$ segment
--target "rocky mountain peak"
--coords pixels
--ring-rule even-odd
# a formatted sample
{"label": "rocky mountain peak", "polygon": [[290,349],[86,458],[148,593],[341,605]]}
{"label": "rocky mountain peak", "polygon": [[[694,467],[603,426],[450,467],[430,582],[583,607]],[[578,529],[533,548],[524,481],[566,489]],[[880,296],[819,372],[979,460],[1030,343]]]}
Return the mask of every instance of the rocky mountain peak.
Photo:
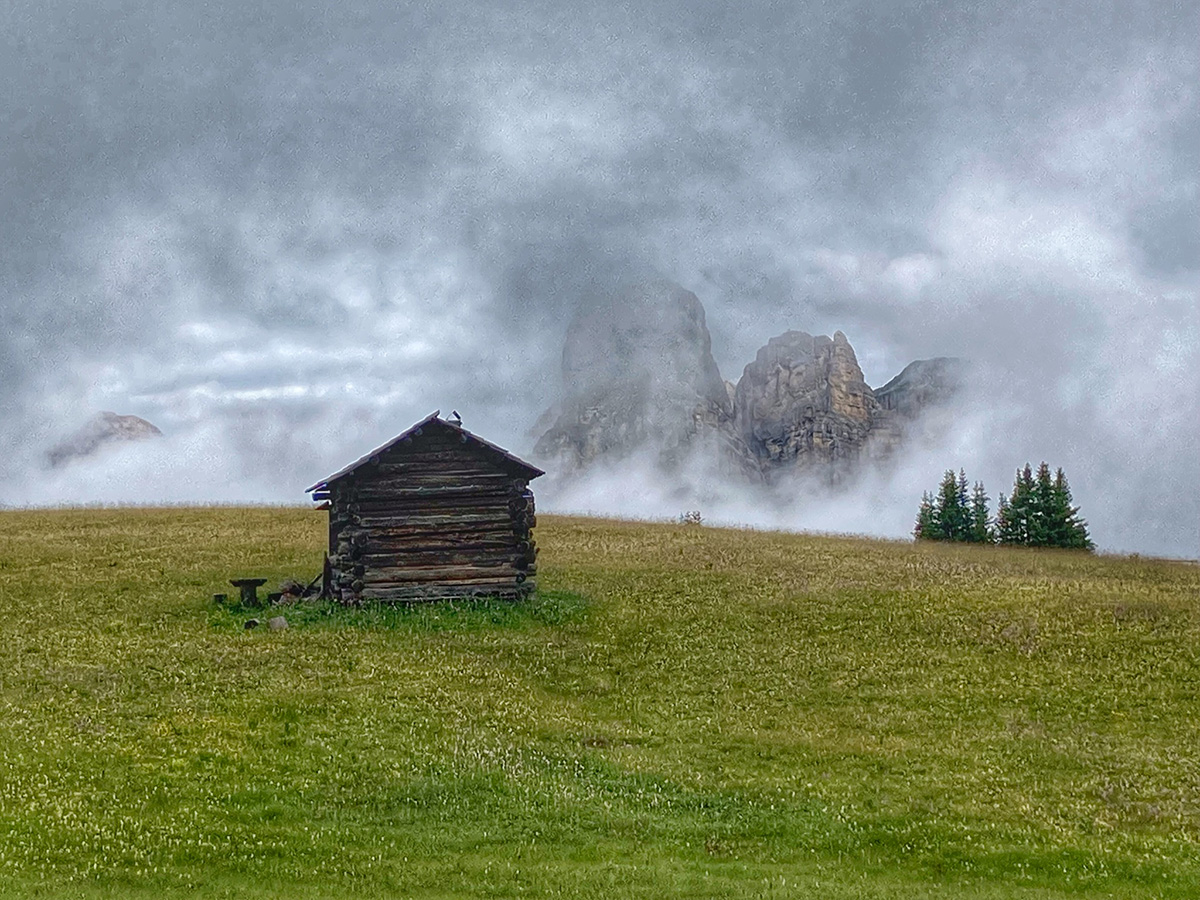
{"label": "rocky mountain peak", "polygon": [[570,325],[563,352],[564,400],[540,418],[534,455],[570,470],[604,458],[617,459],[639,450],[652,450],[665,468],[697,454],[716,461],[720,469],[756,480],[770,480],[796,472],[838,480],[865,456],[885,458],[904,442],[911,422],[952,395],[963,374],[956,359],[917,360],[877,392],[867,384],[847,335],[837,330],[832,337],[790,330],[768,340],[734,386],[722,380],[714,358],[702,304],[694,293],[665,280],[638,284],[607,300],[590,305]]}
{"label": "rocky mountain peak", "polygon": [[563,382],[569,396],[581,397],[636,383],[656,395],[698,396],[721,405],[725,394],[724,384],[711,351],[711,338],[706,324],[704,308],[695,294],[666,280],[636,283],[610,299],[595,302],[579,313],[567,332],[562,361]]}
{"label": "rocky mountain peak", "polygon": [[694,293],[667,281],[650,281],[633,285],[612,298],[592,304],[578,314],[567,332],[562,365],[564,396],[554,420],[536,444],[534,453],[544,459],[556,458],[570,467],[584,465],[602,456],[616,457],[647,447],[657,452],[664,463],[675,461],[697,441],[710,438],[727,445],[733,438],[731,397],[713,356],[703,307]]}
{"label": "rocky mountain peak", "polygon": [[882,408],[910,418],[917,416],[930,407],[947,403],[958,390],[966,376],[966,363],[962,359],[950,357],[939,357],[930,359],[913,361],[896,376],[874,393]]}
{"label": "rocky mountain peak", "polygon": [[150,422],[135,415],[122,415],[109,411],[102,411],[95,416],[73,433],[58,443],[47,452],[47,462],[54,467],[62,466],[76,459],[94,455],[107,446],[132,441],[138,441],[161,436],[162,432]]}
{"label": "rocky mountain peak", "polygon": [[735,392],[736,425],[739,433],[755,456],[771,469],[806,468],[816,464],[855,459],[863,447],[877,404],[846,336],[838,330],[832,338],[793,330],[770,339],[746,368]]}

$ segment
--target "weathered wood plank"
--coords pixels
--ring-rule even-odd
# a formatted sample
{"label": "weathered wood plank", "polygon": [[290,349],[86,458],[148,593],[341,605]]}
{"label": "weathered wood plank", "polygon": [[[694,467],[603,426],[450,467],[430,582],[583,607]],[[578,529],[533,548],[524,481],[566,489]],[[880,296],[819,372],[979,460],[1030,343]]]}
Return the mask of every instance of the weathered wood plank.
{"label": "weathered wood plank", "polygon": [[376,566],[367,569],[363,581],[384,582],[391,580],[408,581],[424,578],[437,580],[454,577],[468,578],[486,577],[495,579],[509,577],[510,572],[514,579],[518,573],[511,561],[506,559],[468,561],[467,563],[457,563],[432,560],[423,566],[409,565]]}
{"label": "weathered wood plank", "polygon": [[451,555],[436,553],[432,554],[415,554],[402,559],[382,557],[340,562],[344,565],[362,568],[364,578],[385,579],[393,572],[427,572],[457,570],[471,570],[496,571],[500,569],[523,571],[522,562],[515,554],[469,554]]}
{"label": "weathered wood plank", "polygon": [[354,483],[359,485],[375,479],[419,479],[426,480],[437,477],[455,480],[469,480],[478,479],[516,484],[525,484],[523,480],[515,477],[510,473],[499,471],[493,468],[463,465],[461,459],[447,458],[443,460],[432,459],[416,463],[410,460],[395,464],[383,463],[357,473]]}
{"label": "weathered wood plank", "polygon": [[481,514],[486,513],[501,518],[510,518],[510,513],[504,496],[487,498],[472,493],[462,495],[432,495],[423,498],[411,495],[360,499],[356,506],[357,515],[372,514],[377,515],[392,512],[399,514],[412,514],[427,510],[431,511],[442,510],[448,512],[475,511]]}
{"label": "weathered wood plank", "polygon": [[515,503],[516,495],[503,484],[483,485],[464,482],[459,485],[449,487],[442,485],[419,485],[403,484],[387,485],[373,484],[358,493],[350,502],[369,502],[391,501],[399,503],[432,502],[454,500],[458,502],[474,498],[479,502],[490,503]]}
{"label": "weathered wood plank", "polygon": [[450,576],[442,575],[435,578],[412,578],[400,577],[385,579],[363,580],[363,588],[383,588],[433,584],[458,587],[473,587],[482,585],[515,587],[522,582],[518,582],[515,576],[508,573],[501,573],[488,576],[476,576],[472,577],[462,576]]}
{"label": "weathered wood plank", "polygon": [[386,588],[364,588],[362,595],[364,600],[388,603],[414,603],[474,596],[484,596],[516,600],[528,596],[536,587],[527,582],[518,586],[508,585],[477,586],[470,588],[452,586],[422,585],[397,586]]}
{"label": "weathered wood plank", "polygon": [[450,528],[466,526],[495,524],[499,519],[495,513],[462,512],[458,513],[414,513],[408,514],[386,515],[374,514],[368,515],[360,514],[359,527],[365,529],[380,527],[416,526],[427,527],[445,526]]}
{"label": "weathered wood plank", "polygon": [[378,462],[364,466],[354,473],[359,478],[365,472],[390,468],[410,468],[418,464],[428,467],[434,465],[444,465],[450,469],[488,472],[493,473],[503,472],[511,477],[516,475],[479,456],[463,452],[461,446],[441,445],[443,446],[427,446],[381,456]]}
{"label": "weathered wood plank", "polygon": [[361,554],[361,560],[366,564],[374,566],[393,564],[407,564],[413,559],[433,557],[449,559],[457,558],[472,559],[505,558],[516,559],[522,550],[514,540],[507,542],[471,542],[401,545],[390,545],[368,544]]}
{"label": "weathered wood plank", "polygon": [[529,541],[529,537],[511,530],[470,530],[464,529],[454,532],[431,530],[421,532],[396,534],[380,531],[371,532],[361,547],[367,552],[390,552],[424,548],[461,548],[472,547],[483,548],[517,547],[522,541]]}
{"label": "weathered wood plank", "polygon": [[373,480],[361,486],[357,492],[360,499],[375,497],[430,497],[468,495],[478,495],[482,497],[496,497],[511,500],[517,495],[504,480],[486,481],[479,477],[472,477],[448,485],[444,479],[386,479]]}

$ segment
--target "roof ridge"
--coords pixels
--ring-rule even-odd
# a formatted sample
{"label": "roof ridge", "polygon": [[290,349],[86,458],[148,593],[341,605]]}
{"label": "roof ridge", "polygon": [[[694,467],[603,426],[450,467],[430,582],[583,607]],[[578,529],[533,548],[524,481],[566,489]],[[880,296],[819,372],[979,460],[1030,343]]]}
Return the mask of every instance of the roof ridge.
{"label": "roof ridge", "polygon": [[435,422],[445,427],[456,431],[509,461],[529,471],[531,480],[546,473],[495,444],[469,431],[458,424],[441,418],[439,409],[348,465],[306,489],[305,493],[311,493],[319,489],[327,487],[330,482],[337,480],[349,474],[375,457],[391,449],[397,444],[412,436],[425,426]]}

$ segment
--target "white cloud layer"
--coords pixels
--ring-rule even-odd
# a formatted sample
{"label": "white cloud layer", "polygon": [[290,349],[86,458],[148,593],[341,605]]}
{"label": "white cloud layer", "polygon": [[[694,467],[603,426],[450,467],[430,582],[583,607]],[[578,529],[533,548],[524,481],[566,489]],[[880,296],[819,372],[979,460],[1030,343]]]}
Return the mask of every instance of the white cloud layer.
{"label": "white cloud layer", "polygon": [[[767,338],[790,328],[849,335],[871,384],[880,385],[913,358],[952,354],[975,359],[983,376],[978,399],[946,441],[835,498],[802,495],[767,506],[738,493],[660,484],[638,468],[639,504],[630,508],[603,480],[543,490],[550,506],[676,517],[682,496],[708,501],[710,518],[786,527],[905,534],[920,495],[946,467],[964,467],[997,495],[1026,460],[1064,466],[1101,546],[1194,557],[1200,549],[1200,359],[1200,114],[1198,108],[1200,8],[1159,0],[1130,17],[1120,3],[857,2],[844,7],[749,5],[732,17],[713,3],[656,2],[633,10],[588,3],[408,6],[358,1],[328,9],[217,3],[193,10],[154,3],[13,5],[0,32],[0,210],[0,466],[11,503],[194,500],[298,501],[306,485],[434,409],[459,408],[473,430],[523,453],[535,417],[555,399],[561,338],[578,305],[644,274],[666,275],[702,297],[723,374],[733,380]],[[55,439],[102,408],[146,416],[167,439],[52,472],[41,461]]]}

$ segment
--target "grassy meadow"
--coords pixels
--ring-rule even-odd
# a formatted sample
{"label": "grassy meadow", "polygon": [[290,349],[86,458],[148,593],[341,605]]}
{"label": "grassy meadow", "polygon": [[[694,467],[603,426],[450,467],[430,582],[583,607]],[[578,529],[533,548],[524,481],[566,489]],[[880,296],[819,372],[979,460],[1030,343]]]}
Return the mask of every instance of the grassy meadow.
{"label": "grassy meadow", "polygon": [[309,579],[320,570],[325,514],[301,509],[220,509],[11,511],[0,513],[0,897],[443,897],[1200,898],[1200,566],[1143,559],[540,517],[540,595],[526,604],[456,602],[406,609],[287,608],[288,630],[243,629],[248,613],[213,605],[234,575]]}

